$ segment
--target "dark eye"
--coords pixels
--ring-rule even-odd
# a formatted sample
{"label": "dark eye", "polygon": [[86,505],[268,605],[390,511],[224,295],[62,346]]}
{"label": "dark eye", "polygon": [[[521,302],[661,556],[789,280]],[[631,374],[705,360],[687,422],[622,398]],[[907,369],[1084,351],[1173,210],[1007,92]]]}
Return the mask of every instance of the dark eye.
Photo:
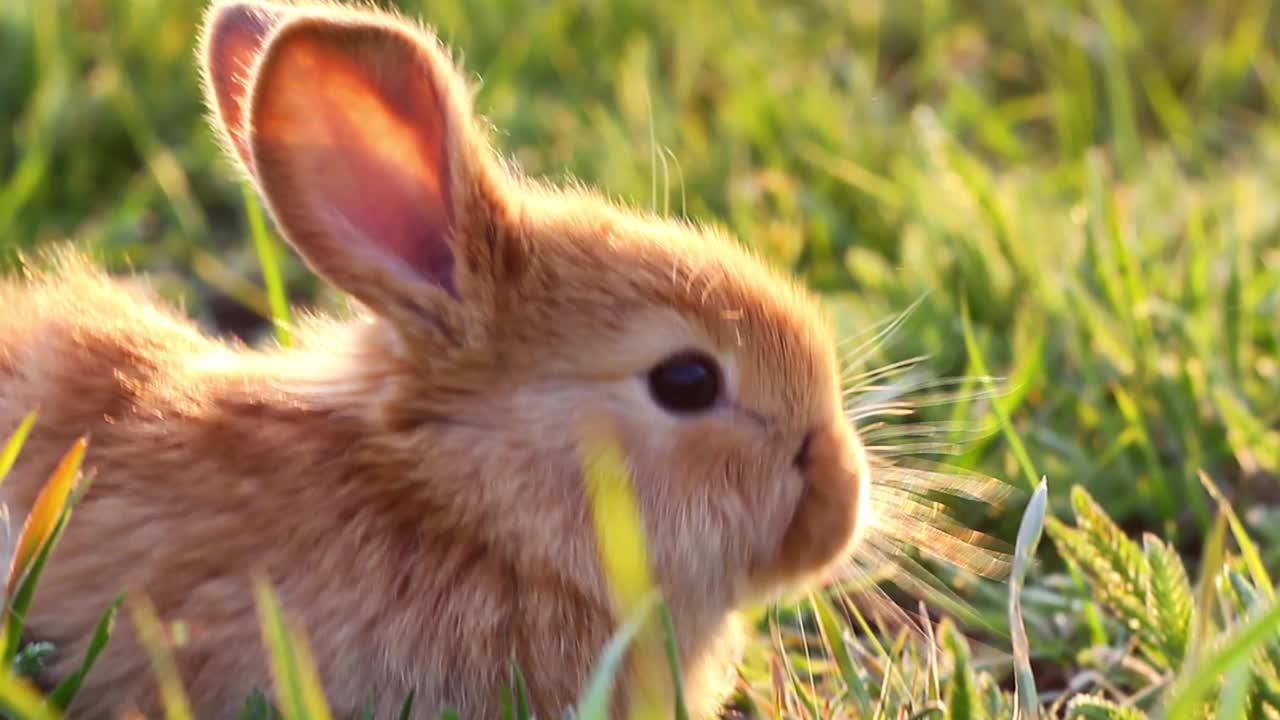
{"label": "dark eye", "polygon": [[650,390],[656,401],[667,411],[684,413],[703,411],[715,404],[721,392],[721,374],[715,360],[702,353],[686,352],[669,357],[651,370],[648,378]]}

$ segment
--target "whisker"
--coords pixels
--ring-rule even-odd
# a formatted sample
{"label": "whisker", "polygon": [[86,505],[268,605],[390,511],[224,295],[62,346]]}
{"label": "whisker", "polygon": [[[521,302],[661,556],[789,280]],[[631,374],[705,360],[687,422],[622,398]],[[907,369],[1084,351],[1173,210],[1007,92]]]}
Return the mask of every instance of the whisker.
{"label": "whisker", "polygon": [[[923,300],[923,296],[887,322],[879,323],[846,354],[840,367],[844,416],[856,427],[870,466],[872,525],[854,557],[842,566],[830,588],[870,637],[859,651],[868,653],[873,642],[885,664],[886,682],[906,688],[906,672],[889,672],[902,664],[927,663],[937,642],[931,622],[940,612],[954,617],[961,626],[979,627],[1000,636],[1000,614],[989,614],[969,602],[963,585],[1003,581],[1011,571],[1012,551],[1008,542],[969,526],[959,504],[977,503],[991,509],[1003,507],[1020,488],[980,473],[938,462],[963,453],[1000,430],[994,423],[966,423],[964,415],[935,421],[928,409],[977,401],[986,403],[1011,394],[1006,378],[991,376],[931,377],[923,366],[930,356],[919,354],[865,369],[864,364],[895,336]],[[902,656],[896,646],[886,655],[878,637],[930,644],[929,654],[916,656],[914,648]],[[904,595],[933,610],[918,612],[900,606]],[[874,622],[875,633],[858,611],[861,607]]]}
{"label": "whisker", "polygon": [[845,365],[856,365],[865,360],[872,350],[881,345],[899,329],[924,300],[927,295],[922,295],[895,317],[891,319],[885,327],[877,332],[871,337],[865,340],[846,354]]}
{"label": "whisker", "polygon": [[970,442],[991,436],[999,431],[998,425],[992,424],[985,427],[975,428],[966,423],[945,421],[925,423],[890,423],[881,421],[869,424],[860,428],[858,433],[864,443],[899,438],[915,437],[950,436],[957,442]]}
{"label": "whisker", "polygon": [[883,416],[905,417],[915,414],[916,409],[908,403],[898,402],[868,407],[852,413],[846,413],[846,418],[855,424],[861,420]]}
{"label": "whisker", "polygon": [[966,624],[980,626],[989,631],[999,633],[998,629],[993,627],[962,598],[922,565],[905,553],[895,552],[889,559],[898,570],[890,581],[913,597],[944,608]]}
{"label": "whisker", "polygon": [[1012,563],[1010,554],[985,546],[983,542],[990,542],[990,538],[976,531],[967,530],[958,525],[941,522],[935,519],[932,524],[902,522],[891,541],[910,545],[917,548],[920,552],[931,559],[945,563],[979,576],[994,580],[1002,580],[1008,577]]}
{"label": "whisker", "polygon": [[848,367],[842,374],[842,379],[846,384],[853,383],[855,388],[865,387],[879,380],[899,374],[907,372],[918,364],[928,359],[928,355],[919,355],[860,372],[855,372],[855,367]]}
{"label": "whisker", "polygon": [[[989,383],[993,385],[1003,382],[1006,378],[995,376],[957,376],[953,377],[931,378],[919,380],[913,383],[901,383],[877,386],[872,390],[868,390],[865,394],[883,393],[888,397],[901,397],[918,391],[948,387],[962,386],[966,384],[985,384]],[[848,393],[858,388],[849,388]],[[864,385],[869,387],[869,383]]]}
{"label": "whisker", "polygon": [[976,400],[991,400],[1008,394],[1010,390],[993,387],[989,389],[985,387],[966,390],[961,390],[966,382],[964,378],[947,378],[938,380],[924,382],[911,386],[889,387],[862,393],[856,400],[850,400],[846,392],[846,411],[860,411],[865,404],[885,403],[892,401],[908,404],[913,407],[920,408]]}
{"label": "whisker", "polygon": [[[915,618],[895,602],[884,589],[884,580],[868,585],[862,580],[855,589],[845,585],[840,585],[841,590],[849,601],[864,609],[865,613],[873,618],[881,630],[881,634],[886,636],[891,634],[883,631],[888,627],[898,630],[906,630],[914,636],[923,636],[924,632],[916,623]],[[860,582],[858,569],[854,566],[847,567],[848,575],[841,579]],[[881,564],[886,567],[892,567],[886,558]]]}
{"label": "whisker", "polygon": [[884,487],[903,488],[913,492],[926,491],[936,492],[997,507],[1003,506],[1005,500],[1020,490],[1014,486],[995,478],[959,468],[953,468],[934,462],[909,459],[896,459],[891,463],[872,458],[872,490]]}
{"label": "whisker", "polygon": [[877,539],[888,539],[898,543],[916,545],[933,558],[984,577],[998,579],[1006,576],[1011,562],[1011,554],[1008,544],[985,533],[969,528],[954,519],[948,506],[936,500],[925,497],[913,487],[903,487],[879,483],[872,486],[871,499]]}
{"label": "whisker", "polygon": [[913,443],[901,443],[890,445],[866,445],[866,450],[882,457],[895,457],[905,455],[927,454],[932,455],[961,455],[964,451],[962,443],[937,441],[929,442],[922,441]]}
{"label": "whisker", "polygon": [[837,349],[842,353],[847,354],[856,350],[853,344],[861,341],[874,340],[877,335],[882,334],[883,329],[894,322],[898,315],[888,315],[867,325],[859,330],[837,340]]}

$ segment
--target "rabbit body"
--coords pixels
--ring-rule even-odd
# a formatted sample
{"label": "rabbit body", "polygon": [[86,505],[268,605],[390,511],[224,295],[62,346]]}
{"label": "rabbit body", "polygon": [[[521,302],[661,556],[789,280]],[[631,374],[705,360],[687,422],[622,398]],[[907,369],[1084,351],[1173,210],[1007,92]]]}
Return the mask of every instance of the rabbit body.
{"label": "rabbit body", "polygon": [[[574,474],[574,468],[545,459],[524,432],[547,419],[523,417],[513,394],[509,427],[435,423],[404,434],[387,434],[378,418],[383,379],[395,372],[376,325],[313,327],[322,348],[343,337],[360,353],[348,359],[356,373],[297,379],[305,367],[332,363],[334,350],[300,349],[261,354],[204,337],[176,314],[101,276],[74,258],[65,258],[44,285],[5,288],[0,350],[0,426],[12,428],[29,408],[40,408],[38,423],[2,492],[17,529],[41,485],[78,434],[87,433],[93,480],[46,569],[27,623],[35,638],[52,642],[57,652],[48,677],[64,678],[82,659],[94,624],[118,591],[143,592],[164,619],[185,621],[190,638],[173,650],[199,717],[231,717],[252,688],[269,689],[250,573],[262,572],[305,628],[326,689],[340,717],[354,717],[369,697],[380,702],[378,717],[390,717],[411,687],[416,689],[421,717],[435,717],[446,702],[468,717],[492,717],[514,660],[527,669],[534,706],[551,710],[572,701],[614,624],[593,564],[592,530],[581,493],[565,492],[536,507],[540,475]],[[152,667],[124,621],[88,679],[76,717],[115,717],[131,706],[158,717],[148,681]],[[691,657],[731,653],[728,619],[707,613],[696,641],[691,623],[682,634]],[[480,499],[481,477],[508,478],[531,491],[509,498]],[[723,665],[707,657],[707,681],[724,691]]]}
{"label": "rabbit body", "polygon": [[[149,600],[164,621],[184,621],[189,635],[172,653],[198,718],[234,717],[252,688],[270,688],[251,581],[264,576],[305,631],[334,714],[353,718],[373,699],[379,717],[390,717],[412,687],[417,717],[434,717],[447,705],[467,718],[493,716],[516,663],[539,717],[557,717],[573,703],[619,620],[600,567],[579,450],[584,431],[606,430],[624,452],[647,537],[653,574],[675,624],[688,703],[694,717],[713,717],[731,691],[741,637],[734,608],[816,578],[846,557],[867,525],[867,465],[855,432],[843,418],[834,342],[810,294],[715,230],[637,214],[581,189],[555,189],[522,178],[492,154],[471,112],[469,93],[443,50],[426,31],[382,11],[224,2],[211,8],[202,46],[210,101],[232,156],[261,192],[282,232],[311,268],[358,301],[354,318],[307,318],[290,347],[253,349],[208,336],[137,283],[105,276],[71,250],[33,260],[22,276],[0,283],[0,434],[38,407],[39,420],[0,496],[18,527],[47,476],[77,436],[88,435],[92,481],[45,571],[26,624],[31,636],[56,646],[48,678],[61,678],[78,666],[96,621],[118,591]],[[150,662],[126,620],[88,677],[72,716],[113,719],[132,709],[160,715]],[[625,678],[614,700],[619,709],[629,696]]]}

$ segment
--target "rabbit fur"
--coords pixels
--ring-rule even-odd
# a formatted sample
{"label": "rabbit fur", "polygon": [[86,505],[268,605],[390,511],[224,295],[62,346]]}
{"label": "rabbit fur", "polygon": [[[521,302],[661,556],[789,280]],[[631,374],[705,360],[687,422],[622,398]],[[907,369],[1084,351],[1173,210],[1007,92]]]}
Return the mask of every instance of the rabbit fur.
{"label": "rabbit fur", "polygon": [[[653,575],[673,620],[691,715],[713,718],[733,689],[741,638],[737,608],[817,580],[850,555],[869,523],[867,459],[842,410],[836,345],[817,299],[720,230],[637,213],[582,187],[556,187],[524,177],[493,150],[461,73],[431,31],[390,12],[364,6],[215,1],[206,17],[200,52],[212,118],[234,164],[254,183],[282,234],[312,270],[356,301],[350,317],[306,317],[288,347],[252,347],[211,336],[149,290],[144,278],[109,277],[71,248],[24,258],[24,271],[0,284],[0,434],[38,407],[38,422],[0,496],[17,524],[74,438],[90,438],[85,464],[95,475],[47,566],[26,623],[31,637],[55,644],[48,678],[61,678],[78,666],[97,619],[118,591],[150,601],[163,621],[184,621],[189,637],[171,650],[197,718],[233,718],[252,689],[271,686],[250,582],[264,576],[305,632],[335,716],[355,717],[372,697],[379,717],[389,717],[414,687],[417,717],[434,717],[447,705],[466,718],[493,717],[516,662],[538,717],[556,717],[573,704],[620,619],[600,565],[579,452],[584,433],[606,431],[624,454],[648,541]],[[151,667],[130,622],[124,621],[87,678],[71,716],[92,719],[161,714]],[[723,394],[705,412],[674,413],[656,404],[645,378],[662,359],[691,348],[715,360],[723,377]],[[619,713],[630,689],[623,677],[614,698]]]}

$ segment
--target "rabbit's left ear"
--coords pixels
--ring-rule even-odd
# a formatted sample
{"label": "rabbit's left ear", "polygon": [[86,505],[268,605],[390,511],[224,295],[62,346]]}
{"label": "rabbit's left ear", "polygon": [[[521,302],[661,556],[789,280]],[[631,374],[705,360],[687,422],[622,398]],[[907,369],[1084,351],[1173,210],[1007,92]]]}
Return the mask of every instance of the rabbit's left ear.
{"label": "rabbit's left ear", "polygon": [[243,123],[254,67],[270,34],[285,17],[289,7],[248,0],[212,3],[206,15],[200,45],[201,69],[207,103],[215,117],[215,123],[228,147],[246,170],[251,172],[248,144]]}
{"label": "rabbit's left ear", "polygon": [[436,326],[450,317],[489,317],[496,291],[522,259],[505,178],[473,118],[470,92],[448,56],[433,37],[403,21],[375,11],[344,11],[322,6],[313,10],[293,9],[268,38],[255,64],[248,103],[238,103],[251,173],[276,222],[290,243],[317,273],[407,331]]}

